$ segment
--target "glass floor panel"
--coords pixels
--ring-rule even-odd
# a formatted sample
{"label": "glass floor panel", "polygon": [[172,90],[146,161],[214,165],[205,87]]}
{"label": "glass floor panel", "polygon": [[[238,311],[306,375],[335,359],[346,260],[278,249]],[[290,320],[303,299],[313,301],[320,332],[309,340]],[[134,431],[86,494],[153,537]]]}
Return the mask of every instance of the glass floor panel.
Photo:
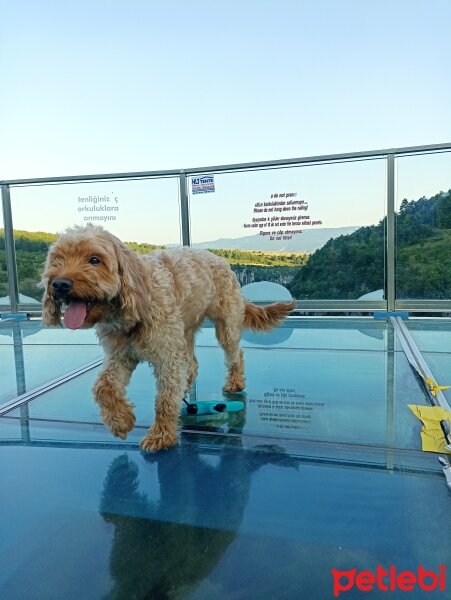
{"label": "glass floor panel", "polygon": [[[9,600],[24,598],[48,600],[121,598],[185,598],[200,600],[247,598],[264,599],[333,598],[331,569],[376,570],[377,564],[415,571],[419,565],[435,570],[451,556],[449,497],[441,477],[425,469],[420,472],[312,463],[284,452],[283,448],[246,448],[240,438],[220,446],[193,437],[190,442],[152,456],[126,448],[1,446],[2,484],[0,498],[3,526],[0,541],[0,594]],[[413,592],[409,597],[422,598]]]}
{"label": "glass floor panel", "polygon": [[102,358],[103,354],[99,346],[59,346],[55,345],[47,346],[23,346],[20,350],[15,346],[5,346],[0,346],[0,379],[2,383],[0,390],[0,405],[4,402],[43,385],[54,379],[62,376],[88,363]]}
{"label": "glass floor panel", "polygon": [[[333,598],[332,568],[374,570],[379,565],[417,571],[419,564],[436,572],[441,564],[451,565],[451,500],[437,455],[420,452],[420,424],[406,404],[429,404],[395,337],[390,323],[363,319],[300,319],[262,337],[243,335],[247,382],[245,393],[224,397],[221,390],[225,373],[224,358],[208,325],[196,339],[200,373],[191,393],[191,401],[243,399],[245,410],[202,417],[180,417],[180,445],[151,456],[140,451],[138,444],[154,417],[155,381],[150,367],[139,365],[127,389],[129,399],[136,404],[137,425],[124,442],[113,437],[102,424],[90,389],[100,367],[95,367],[33,397],[19,407],[4,409],[0,422],[1,521],[0,552],[0,598],[21,599],[187,598],[192,600]],[[12,327],[10,335],[0,335],[0,353],[10,351],[13,358],[0,372],[3,383],[10,376],[10,396],[22,374],[28,391],[102,355],[93,332],[81,332],[78,345],[72,331],[39,329],[27,323]],[[424,354],[438,380],[446,366],[447,353],[441,346]],[[413,591],[408,598],[423,598],[425,593]],[[359,598],[361,593],[355,590],[342,597]]]}
{"label": "glass floor panel", "polygon": [[[443,325],[440,321],[429,319],[421,320],[408,320],[406,323],[412,336],[428,365],[437,383],[444,386],[451,385],[451,320],[447,319],[443,319]],[[442,391],[449,404],[451,404],[451,389],[447,389]]]}
{"label": "glass floor panel", "polygon": [[451,353],[451,319],[409,319],[404,322],[418,347],[421,352],[440,352]]}
{"label": "glass floor panel", "polygon": [[[440,386],[451,386],[451,353],[446,354],[442,353],[423,352],[423,356],[431,370],[435,380]],[[446,389],[441,391],[451,406],[451,389]]]}
{"label": "glass floor panel", "polygon": [[[281,326],[269,333],[254,333],[250,331],[243,331],[241,342],[242,347],[255,347],[307,349],[340,350],[362,350],[385,351],[387,347],[390,330],[387,323],[366,318],[318,318],[290,319],[286,320]],[[199,333],[196,339],[198,346],[217,346],[214,328],[208,323]]]}
{"label": "glass floor panel", "polygon": [[[273,437],[325,440],[336,443],[348,443],[406,448],[419,448],[419,423],[408,408],[407,403],[424,404],[427,400],[402,353],[286,350],[271,351],[246,348],[244,352],[247,375],[247,388],[244,394],[224,395],[221,391],[224,377],[223,352],[218,348],[198,348],[196,353],[199,361],[199,374],[189,400],[228,402],[231,398],[245,401],[245,409],[235,413],[182,417],[181,422],[192,427]],[[32,419],[101,423],[98,406],[93,399],[91,390],[100,366],[39,396],[27,404],[27,416]],[[135,371],[128,387],[128,399],[134,403],[137,426],[148,427],[154,420],[155,381],[148,365],[141,364]],[[10,417],[19,417],[23,407],[5,413]]]}
{"label": "glass floor panel", "polygon": [[98,346],[98,342],[94,329],[79,330],[75,331],[61,328],[50,328],[43,326],[41,320],[35,319],[24,321],[17,321],[6,319],[0,321],[0,345],[8,345],[21,343],[24,345],[50,345],[54,344],[59,345],[93,345]]}
{"label": "glass floor panel", "polygon": [[[41,322],[36,320],[21,322],[8,321],[0,321],[0,405],[5,402],[47,383],[94,360],[101,359],[103,354],[93,330],[74,332],[62,329],[55,329],[43,328]],[[72,334],[80,332],[79,336]]]}

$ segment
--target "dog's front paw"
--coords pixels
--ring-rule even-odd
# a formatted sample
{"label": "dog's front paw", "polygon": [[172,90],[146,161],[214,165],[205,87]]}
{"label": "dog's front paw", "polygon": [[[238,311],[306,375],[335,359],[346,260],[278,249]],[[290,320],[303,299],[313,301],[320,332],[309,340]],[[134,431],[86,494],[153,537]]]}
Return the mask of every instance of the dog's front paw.
{"label": "dog's front paw", "polygon": [[140,445],[143,450],[147,452],[155,452],[167,449],[177,444],[177,435],[175,431],[164,429],[157,425],[150,428],[146,436],[142,440]]}
{"label": "dog's front paw", "polygon": [[226,393],[230,394],[239,392],[243,391],[245,387],[245,383],[244,379],[238,379],[238,378],[232,381],[227,381],[223,388],[222,388],[224,393]]}
{"label": "dog's front paw", "polygon": [[126,401],[120,403],[116,403],[109,409],[102,408],[102,417],[103,421],[113,435],[125,440],[129,432],[133,429],[135,422],[135,416],[132,410],[133,406],[134,405]]}

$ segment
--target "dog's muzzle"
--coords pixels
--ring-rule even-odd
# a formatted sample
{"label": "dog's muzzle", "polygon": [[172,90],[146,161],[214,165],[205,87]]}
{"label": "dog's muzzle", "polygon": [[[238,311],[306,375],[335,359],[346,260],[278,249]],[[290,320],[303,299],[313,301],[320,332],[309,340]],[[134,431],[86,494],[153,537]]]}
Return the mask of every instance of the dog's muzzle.
{"label": "dog's muzzle", "polygon": [[55,278],[51,284],[56,295],[62,297],[67,295],[71,290],[73,286],[73,281],[69,279],[61,278]]}

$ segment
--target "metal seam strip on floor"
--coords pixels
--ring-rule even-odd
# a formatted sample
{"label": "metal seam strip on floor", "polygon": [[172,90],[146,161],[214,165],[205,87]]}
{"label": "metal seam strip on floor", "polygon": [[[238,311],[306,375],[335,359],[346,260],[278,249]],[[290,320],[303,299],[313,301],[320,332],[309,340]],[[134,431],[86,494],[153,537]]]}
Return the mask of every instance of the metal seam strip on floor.
{"label": "metal seam strip on floor", "polygon": [[[123,451],[140,451],[139,442],[113,442],[107,441],[97,442],[89,441],[85,442],[52,440],[43,439],[37,440],[23,441],[16,439],[0,440],[0,447],[16,447],[21,446],[41,448],[89,450],[96,449]],[[287,457],[292,458],[300,463],[320,466],[346,468],[359,470],[363,469],[375,472],[388,473],[384,464],[353,461],[345,459],[338,459],[313,456],[307,456],[287,453]],[[439,471],[434,471],[429,468],[397,466],[392,471],[405,475],[417,475],[435,479],[442,477]],[[201,443],[197,442],[198,446],[203,454],[214,454],[223,450],[224,446],[213,444],[209,441]],[[201,432],[201,436],[218,436],[218,432]],[[187,430],[182,433],[199,434],[200,432]],[[247,448],[240,448],[240,450],[247,450]]]}
{"label": "metal seam strip on floor", "polygon": [[[409,363],[418,374],[421,381],[423,382],[424,388],[432,404],[440,407],[446,411],[451,412],[451,408],[446,398],[440,389],[437,388],[434,395],[426,383],[426,380],[436,381],[433,374],[401,317],[390,317],[392,325]],[[451,489],[451,463],[449,455],[444,454],[439,457],[439,461],[442,467],[448,487]]]}

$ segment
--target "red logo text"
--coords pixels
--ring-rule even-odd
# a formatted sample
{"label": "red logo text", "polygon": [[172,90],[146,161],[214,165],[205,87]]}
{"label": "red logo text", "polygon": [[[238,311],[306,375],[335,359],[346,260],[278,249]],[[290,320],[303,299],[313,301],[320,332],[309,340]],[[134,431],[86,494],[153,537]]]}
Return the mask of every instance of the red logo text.
{"label": "red logo text", "polygon": [[393,591],[398,590],[407,592],[417,589],[425,591],[432,591],[437,590],[444,591],[446,587],[446,566],[442,565],[438,567],[438,571],[426,570],[421,564],[416,572],[404,570],[398,572],[395,566],[391,566],[386,569],[378,565],[375,571],[358,571],[354,569],[344,571],[335,569],[331,570],[333,578],[333,592],[335,598],[355,587],[362,592],[369,592],[376,588],[382,591]]}

